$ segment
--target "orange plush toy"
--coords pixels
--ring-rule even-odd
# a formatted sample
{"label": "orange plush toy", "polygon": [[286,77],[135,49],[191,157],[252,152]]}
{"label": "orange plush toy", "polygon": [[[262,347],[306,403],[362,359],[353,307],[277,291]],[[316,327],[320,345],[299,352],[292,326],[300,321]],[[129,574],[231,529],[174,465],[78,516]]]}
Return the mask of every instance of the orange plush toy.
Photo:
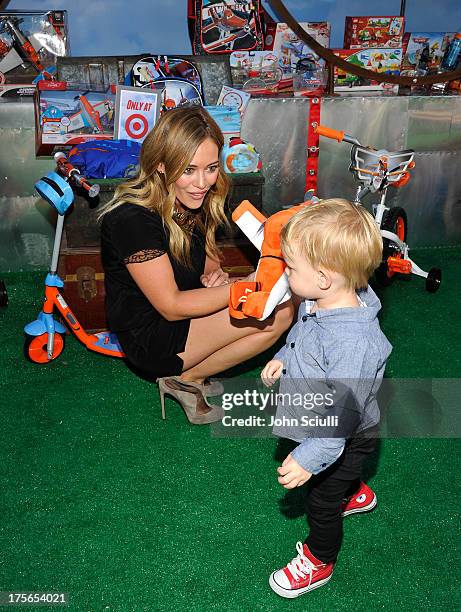
{"label": "orange plush toy", "polygon": [[261,252],[255,276],[255,281],[237,281],[231,286],[229,308],[230,316],[236,319],[241,319],[249,317],[263,321],[270,316],[277,305],[289,299],[291,295],[285,270],[286,266],[282,256],[280,242],[280,234],[283,227],[293,215],[311,202],[306,202],[278,212],[267,218],[248,201],[244,200],[234,211],[232,215],[233,220],[250,240]]}

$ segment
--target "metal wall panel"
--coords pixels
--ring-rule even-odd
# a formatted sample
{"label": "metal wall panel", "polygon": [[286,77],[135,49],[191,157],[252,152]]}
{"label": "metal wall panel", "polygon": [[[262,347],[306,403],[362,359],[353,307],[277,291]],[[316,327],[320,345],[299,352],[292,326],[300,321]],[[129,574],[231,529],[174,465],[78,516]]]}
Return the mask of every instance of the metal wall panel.
{"label": "metal wall panel", "polygon": [[460,178],[461,164],[461,150],[456,151],[432,151],[417,153],[415,157],[416,167],[413,171],[415,175],[408,185],[395,191],[396,195],[393,201],[394,205],[403,207],[407,211],[408,221],[408,242],[410,246],[429,246],[461,244],[461,182]]}
{"label": "metal wall panel", "polygon": [[461,149],[461,101],[457,95],[450,97],[435,97],[431,98],[423,97],[409,98],[407,136],[406,146],[417,151],[452,151]]}
{"label": "metal wall panel", "polygon": [[[413,148],[417,151],[416,164],[410,183],[401,189],[393,191],[392,204],[406,207],[409,219],[409,241],[411,247],[461,243],[461,96],[446,97],[339,97],[322,100],[322,123],[355,135],[365,144],[388,149]],[[33,182],[53,168],[52,159],[35,159],[33,104],[23,103],[0,103],[0,270],[39,266],[46,267],[53,233],[52,212],[47,204],[34,195]],[[264,202],[269,213],[302,201],[304,195],[307,127],[309,102],[305,99],[251,99],[243,120],[242,137],[255,145],[262,155],[266,180]],[[353,198],[355,184],[348,170],[350,147],[346,144],[322,138],[319,160],[318,192],[321,197],[339,196]]]}
{"label": "metal wall panel", "polygon": [[308,104],[305,99],[255,99],[250,101],[243,118],[241,133],[243,139],[255,145],[263,160],[263,171],[266,181],[265,185],[264,208],[268,213],[272,213],[282,208],[301,201],[304,194],[306,155],[307,129],[306,119],[308,111]]}
{"label": "metal wall panel", "polygon": [[[409,242],[412,247],[461,243],[461,96],[441,97],[391,97],[345,97],[329,98],[322,101],[321,123],[346,132],[358,138],[363,144],[390,150],[413,148],[417,151],[416,164],[410,183],[401,189],[389,189],[388,204],[405,206],[409,217]],[[262,156],[266,181],[264,204],[266,210],[271,213],[283,206],[288,206],[302,201],[304,193],[306,151],[306,126],[309,104],[306,99],[252,99],[242,124],[242,137],[255,144]],[[344,197],[352,199],[355,193],[356,183],[348,169],[350,161],[350,145],[321,137],[319,161],[318,192],[320,197]],[[369,209],[374,197],[369,196],[364,203]]]}
{"label": "metal wall panel", "polygon": [[[9,197],[34,195],[34,182],[42,175],[50,171],[54,167],[51,159],[39,160],[35,159],[35,137],[33,103],[17,103],[9,102],[0,104],[0,197],[5,196]],[[0,214],[3,216],[3,210]]]}

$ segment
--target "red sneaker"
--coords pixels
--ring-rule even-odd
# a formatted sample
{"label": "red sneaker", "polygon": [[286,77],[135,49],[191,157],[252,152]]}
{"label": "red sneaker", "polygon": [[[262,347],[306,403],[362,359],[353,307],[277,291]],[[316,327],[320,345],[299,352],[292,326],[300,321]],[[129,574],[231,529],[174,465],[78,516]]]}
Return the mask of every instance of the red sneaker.
{"label": "red sneaker", "polygon": [[279,595],[286,598],[295,598],[307,592],[322,586],[329,581],[333,573],[334,563],[324,563],[312,555],[307,545],[297,542],[296,547],[298,554],[287,566],[272,573],[269,579],[269,584],[273,591]]}
{"label": "red sneaker", "polygon": [[370,511],[377,505],[377,496],[369,486],[362,481],[359,488],[355,494],[343,501],[342,510],[342,517],[352,514]]}

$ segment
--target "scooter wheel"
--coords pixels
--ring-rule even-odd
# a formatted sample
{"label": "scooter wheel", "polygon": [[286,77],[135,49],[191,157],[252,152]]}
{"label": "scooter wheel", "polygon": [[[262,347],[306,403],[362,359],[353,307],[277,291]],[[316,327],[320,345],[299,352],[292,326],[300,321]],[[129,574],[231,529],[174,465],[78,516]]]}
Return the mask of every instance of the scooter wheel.
{"label": "scooter wheel", "polygon": [[47,344],[48,334],[44,333],[38,336],[33,336],[26,334],[26,338],[24,344],[24,356],[31,362],[39,364],[46,364],[58,358],[64,349],[65,341],[63,335],[55,332],[54,341],[54,348],[51,360],[48,358],[47,349]]}
{"label": "scooter wheel", "polygon": [[431,268],[428,273],[426,280],[426,290],[431,293],[435,293],[439,288],[441,283],[442,275],[442,271],[438,268]]}
{"label": "scooter wheel", "polygon": [[6,286],[3,280],[0,280],[0,307],[6,307],[8,304],[8,296]]}
{"label": "scooter wheel", "polygon": [[[381,228],[396,234],[404,243],[407,239],[407,217],[404,209],[400,207],[394,207],[384,213]],[[394,273],[389,269],[387,260],[391,256],[401,257],[402,255],[397,246],[389,239],[383,237],[383,260],[379,267],[376,269],[375,274],[376,279],[381,286],[385,287],[391,284]]]}

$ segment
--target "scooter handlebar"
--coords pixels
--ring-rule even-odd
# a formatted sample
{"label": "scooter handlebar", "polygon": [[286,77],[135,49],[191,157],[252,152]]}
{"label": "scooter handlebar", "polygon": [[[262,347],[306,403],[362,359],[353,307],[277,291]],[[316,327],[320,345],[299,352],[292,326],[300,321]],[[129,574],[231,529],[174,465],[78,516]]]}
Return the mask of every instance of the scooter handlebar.
{"label": "scooter handlebar", "polygon": [[318,134],[325,137],[337,140],[338,142],[342,142],[346,133],[343,131],[336,130],[332,128],[326,127],[328,126],[317,125],[314,130]]}
{"label": "scooter handlebar", "polygon": [[54,156],[58,171],[70,180],[74,181],[79,186],[86,190],[91,198],[95,197],[99,194],[100,188],[98,184],[93,185],[89,183],[85,177],[81,175],[80,171],[71,164],[63,152],[57,152]]}

